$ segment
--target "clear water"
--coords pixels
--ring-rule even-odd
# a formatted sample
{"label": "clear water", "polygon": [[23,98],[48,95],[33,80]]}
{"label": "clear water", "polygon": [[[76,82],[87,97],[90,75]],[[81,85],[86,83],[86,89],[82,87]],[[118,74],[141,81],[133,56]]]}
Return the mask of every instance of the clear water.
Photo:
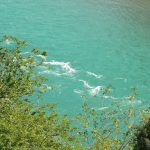
{"label": "clear water", "polygon": [[[46,61],[53,66],[54,70],[48,72],[48,63],[45,68],[39,68],[39,72],[47,76],[50,80],[50,84],[55,86],[54,90],[47,92],[44,103],[49,102],[58,102],[62,112],[73,114],[78,112],[83,101],[80,95],[86,95],[92,105],[98,109],[109,107],[111,101],[115,99],[120,99],[128,95],[132,87],[137,87],[140,93],[139,99],[135,103],[135,105],[148,106],[150,103],[149,99],[150,97],[150,44],[150,0],[69,0],[0,0],[0,33],[1,35],[5,34],[17,36],[30,42],[30,47],[35,47],[46,50],[49,55]],[[100,89],[108,85],[108,84],[112,84],[113,90],[109,97],[102,97]],[[122,105],[126,105],[126,101],[122,101]]]}

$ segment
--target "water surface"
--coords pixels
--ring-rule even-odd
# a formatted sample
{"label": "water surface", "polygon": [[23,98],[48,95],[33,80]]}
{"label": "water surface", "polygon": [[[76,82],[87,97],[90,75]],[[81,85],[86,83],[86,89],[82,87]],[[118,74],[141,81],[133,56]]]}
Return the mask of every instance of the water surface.
{"label": "water surface", "polygon": [[[46,67],[39,68],[39,72],[47,76],[50,80],[50,84],[55,86],[54,90],[47,92],[45,102],[58,102],[61,110],[64,112],[74,113],[78,112],[83,101],[80,95],[86,95],[92,105],[98,109],[102,107],[109,107],[111,101],[117,99],[119,100],[128,95],[132,87],[137,87],[140,92],[140,96],[135,104],[136,105],[149,105],[150,91],[150,82],[149,78],[150,74],[150,8],[150,0],[66,0],[26,0],[22,1],[18,0],[0,0],[0,16],[1,20],[0,25],[0,33],[1,35],[5,34],[17,36],[30,42],[30,47],[37,47],[46,50],[49,55],[46,61]],[[101,89],[109,84],[111,84],[113,88],[112,94],[109,96],[102,98]],[[51,71],[47,70],[49,65],[52,65],[55,70]],[[127,102],[122,101],[123,105]]]}

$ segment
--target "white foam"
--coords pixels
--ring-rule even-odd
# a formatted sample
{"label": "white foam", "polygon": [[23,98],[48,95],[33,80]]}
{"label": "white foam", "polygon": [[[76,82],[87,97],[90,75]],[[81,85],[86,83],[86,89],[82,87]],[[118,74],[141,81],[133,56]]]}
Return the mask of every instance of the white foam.
{"label": "white foam", "polygon": [[38,69],[46,70],[47,68],[47,66],[40,65],[42,66],[38,66]]}
{"label": "white foam", "polygon": [[69,74],[74,73],[77,71],[75,69],[71,67],[70,62],[64,62],[54,61],[55,60],[48,62],[43,62],[43,64],[48,65],[59,66],[66,72],[64,73],[62,74]]}
{"label": "white foam", "polygon": [[64,74],[62,73],[60,73],[49,70],[45,70],[37,73],[42,74],[52,74],[56,76],[60,76]]}
{"label": "white foam", "polygon": [[88,72],[87,70],[87,74],[91,76],[93,76],[98,79],[102,78],[104,76],[102,75],[98,75],[92,72]]}
{"label": "white foam", "polygon": [[23,52],[20,54],[25,55],[31,53],[29,52]]}
{"label": "white foam", "polygon": [[118,99],[112,96],[108,96],[104,95],[103,98],[106,99]]}
{"label": "white foam", "polygon": [[83,82],[84,86],[85,87],[91,90],[88,91],[90,92],[88,93],[92,96],[97,96],[102,89],[102,86],[96,86],[96,87],[89,85],[90,84],[86,81],[84,80],[80,80],[78,81]]}
{"label": "white foam", "polygon": [[142,101],[140,100],[135,100],[133,101],[128,101],[130,105],[131,104],[142,104]]}
{"label": "white foam", "polygon": [[104,110],[110,108],[108,107],[102,107],[100,108],[96,109],[98,110]]}
{"label": "white foam", "polygon": [[49,90],[52,90],[52,87],[47,85],[46,84],[46,88]]}
{"label": "white foam", "polygon": [[81,94],[83,91],[76,89],[72,90],[75,92],[73,93]]}
{"label": "white foam", "polygon": [[41,58],[46,61],[47,57],[42,55],[36,55],[36,56]]}
{"label": "white foam", "polygon": [[41,74],[50,74],[51,73],[50,70],[45,70],[41,72],[38,73]]}
{"label": "white foam", "polygon": [[82,81],[85,87],[90,89],[95,88],[93,86],[89,85],[90,84],[86,81],[84,80],[79,80],[81,83]]}
{"label": "white foam", "polygon": [[97,96],[102,89],[102,87],[100,86],[98,86],[90,90],[90,94],[93,96]]}
{"label": "white foam", "polygon": [[13,41],[8,39],[5,40],[5,41],[7,45],[9,45],[13,43]]}

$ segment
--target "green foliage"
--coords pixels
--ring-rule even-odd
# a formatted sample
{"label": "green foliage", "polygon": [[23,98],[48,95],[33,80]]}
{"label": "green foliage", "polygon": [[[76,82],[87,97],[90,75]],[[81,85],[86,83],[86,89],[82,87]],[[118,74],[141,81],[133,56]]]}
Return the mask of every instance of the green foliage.
{"label": "green foliage", "polygon": [[[0,45],[0,98],[10,98],[12,99],[17,97],[17,98],[28,95],[32,95],[34,93],[35,89],[35,87],[41,86],[43,81],[45,80],[44,78],[35,73],[34,74],[34,69],[42,63],[43,62],[36,62],[35,57],[33,57],[36,52],[32,50],[28,56],[24,56],[21,54],[22,50],[22,48],[26,46],[28,44],[24,41],[21,41],[15,37],[12,37],[4,36],[2,40],[1,38]],[[13,44],[9,45],[7,44],[6,41],[9,41]]]}
{"label": "green foliage", "polygon": [[[53,107],[53,105],[42,106],[44,107],[42,108],[37,108],[33,113],[33,106],[26,102],[19,102],[21,101],[13,102],[8,100],[10,99],[2,99],[1,102],[0,111],[1,109],[0,116],[1,120],[0,121],[0,149],[5,150],[18,149],[31,149],[35,150],[39,149],[41,150],[58,149],[72,149],[77,148],[77,141],[72,133],[72,128],[70,127],[70,123],[68,119],[64,117],[64,118],[59,117],[59,116],[56,111]],[[45,114],[48,110],[49,114]]]}
{"label": "green foliage", "polygon": [[[76,141],[74,137],[74,135],[70,134],[72,129],[71,129],[69,121],[67,118],[60,118],[57,113],[53,108],[53,105],[46,106],[43,108],[38,109],[38,107],[33,113],[32,107],[29,103],[25,102],[19,102],[21,101],[14,102],[8,99],[1,99],[0,112],[0,149],[3,150],[8,150],[15,149],[13,150],[19,149],[17,150],[24,149],[22,150],[31,149],[35,150],[40,149],[40,150],[59,149],[74,149]],[[49,111],[48,115],[45,114],[45,109],[49,110]]]}
{"label": "green foliage", "polygon": [[[112,105],[111,105],[110,109],[103,110],[97,111],[97,110],[90,107],[89,108],[88,102],[86,99],[82,106],[83,111],[77,118],[81,127],[78,133],[80,137],[86,148],[86,149],[93,150],[102,150],[100,149],[109,150],[121,150],[125,149],[126,150],[130,150],[134,149],[135,141],[134,143],[135,134],[138,130],[136,126],[138,122],[137,117],[137,111],[135,107],[134,109],[134,104],[136,101],[137,92],[134,88],[131,95],[126,99],[127,104],[124,109],[121,106],[122,101],[113,101]],[[104,91],[108,91],[108,89],[104,89]],[[108,87],[109,89],[110,91],[110,87]],[[139,115],[138,118],[140,118]]]}
{"label": "green foliage", "polygon": [[136,143],[135,146],[135,150],[149,150],[150,148],[150,115],[149,108],[148,110],[144,112],[143,121],[142,119],[141,126],[140,124],[137,128],[137,130],[135,134],[134,143]]}
{"label": "green foliage", "polygon": [[[0,43],[1,44],[0,49],[0,149],[3,150],[51,150],[63,150],[80,149],[79,145],[79,141],[76,140],[75,136],[72,132],[73,128],[71,128],[69,120],[65,117],[60,117],[52,104],[48,104],[44,106],[39,107],[32,104],[28,102],[27,96],[33,95],[35,92],[41,94],[43,90],[41,90],[41,85],[47,80],[35,73],[35,69],[40,65],[42,65],[42,61],[36,61],[34,55],[46,55],[46,53],[36,49],[33,49],[30,53],[30,55],[22,55],[22,48],[27,45],[25,41],[19,41],[16,37],[12,37],[4,36]],[[9,46],[8,41],[12,43]]]}

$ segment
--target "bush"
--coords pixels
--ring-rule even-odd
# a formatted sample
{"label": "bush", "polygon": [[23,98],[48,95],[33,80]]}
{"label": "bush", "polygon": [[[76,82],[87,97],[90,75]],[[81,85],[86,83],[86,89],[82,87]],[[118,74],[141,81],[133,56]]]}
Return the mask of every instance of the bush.
{"label": "bush", "polygon": [[141,123],[142,125],[137,127],[137,132],[135,134],[135,138],[134,140],[136,144],[135,145],[134,149],[137,150],[149,150],[150,148],[150,116],[149,114],[145,116],[144,115],[144,119]]}

